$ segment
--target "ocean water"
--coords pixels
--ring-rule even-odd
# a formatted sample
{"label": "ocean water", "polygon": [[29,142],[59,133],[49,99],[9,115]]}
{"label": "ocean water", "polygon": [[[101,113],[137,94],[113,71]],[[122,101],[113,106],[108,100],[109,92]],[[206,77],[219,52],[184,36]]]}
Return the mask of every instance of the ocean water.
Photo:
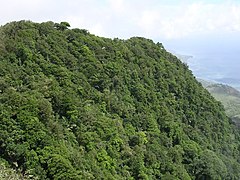
{"label": "ocean water", "polygon": [[240,89],[240,51],[238,52],[233,52],[229,53],[229,52],[208,53],[204,52],[205,53],[197,54],[193,55],[193,58],[189,59],[188,62],[189,67],[192,71],[195,76],[199,78],[207,80],[214,81],[232,86]]}
{"label": "ocean water", "polygon": [[240,33],[233,33],[227,34],[222,35],[218,34],[210,36],[194,37],[187,39],[176,40],[168,41],[165,43],[168,49],[172,50],[178,54],[192,56],[192,58],[188,59],[187,63],[189,67],[192,71],[195,76],[202,79],[214,81],[222,83],[227,84],[240,89]]}

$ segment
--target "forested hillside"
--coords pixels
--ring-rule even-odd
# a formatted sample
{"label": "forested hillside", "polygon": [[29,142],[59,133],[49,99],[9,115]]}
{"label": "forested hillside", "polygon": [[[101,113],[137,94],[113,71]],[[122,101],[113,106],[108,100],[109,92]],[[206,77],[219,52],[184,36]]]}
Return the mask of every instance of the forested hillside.
{"label": "forested hillside", "polygon": [[194,77],[188,67],[175,57],[166,51],[161,43],[155,43],[151,40],[138,37],[134,37],[127,40],[102,38],[91,34],[86,29],[68,29],[69,24],[65,22],[59,23],[48,22],[40,24],[26,21],[8,23],[0,28],[0,161],[26,175],[41,179],[75,180],[80,179],[164,179],[168,180],[209,179],[240,179],[240,159],[239,132],[231,123],[224,112],[223,106],[210,95]]}

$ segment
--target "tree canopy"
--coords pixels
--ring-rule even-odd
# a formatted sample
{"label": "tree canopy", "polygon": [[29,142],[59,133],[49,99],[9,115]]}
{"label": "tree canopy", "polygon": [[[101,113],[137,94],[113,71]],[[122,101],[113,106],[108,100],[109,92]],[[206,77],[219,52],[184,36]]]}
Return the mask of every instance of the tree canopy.
{"label": "tree canopy", "polygon": [[20,21],[6,24],[0,28],[0,153],[0,161],[24,174],[30,175],[40,179],[165,179],[236,179],[240,179],[239,131],[226,116],[222,105],[213,98],[196,80],[192,73],[185,64],[164,49],[163,45],[141,37],[134,37],[127,40],[105,38],[96,36],[83,29],[68,29],[69,24],[65,22],[58,24],[53,22],[35,23],[28,21]]}

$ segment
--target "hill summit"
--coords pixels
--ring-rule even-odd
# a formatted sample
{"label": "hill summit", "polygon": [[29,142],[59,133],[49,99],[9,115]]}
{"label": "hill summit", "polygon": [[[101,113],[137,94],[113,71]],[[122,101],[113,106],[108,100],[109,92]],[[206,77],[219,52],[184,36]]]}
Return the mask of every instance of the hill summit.
{"label": "hill summit", "polygon": [[240,179],[239,132],[231,123],[225,114],[223,106],[210,95],[195,78],[185,64],[164,49],[163,45],[141,37],[134,37],[127,40],[117,39],[110,39],[96,36],[83,29],[69,29],[70,25],[66,22],[58,23],[51,22],[35,23],[28,21],[21,21],[8,23],[0,28],[0,153],[0,161],[28,175],[41,179],[160,179]]}

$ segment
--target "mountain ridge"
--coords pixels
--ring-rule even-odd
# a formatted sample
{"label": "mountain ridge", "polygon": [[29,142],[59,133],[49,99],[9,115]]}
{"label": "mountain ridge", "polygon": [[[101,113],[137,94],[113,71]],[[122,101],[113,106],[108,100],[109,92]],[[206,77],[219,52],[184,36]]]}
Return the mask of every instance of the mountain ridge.
{"label": "mountain ridge", "polygon": [[0,61],[2,69],[0,83],[0,134],[0,157],[13,167],[41,179],[240,179],[239,150],[239,132],[227,117],[221,104],[214,99],[210,94],[196,79],[186,65],[166,50],[161,43],[155,43],[151,40],[140,37],[134,37],[127,40],[102,38],[91,34],[84,29],[68,29],[69,24],[65,22],[59,23],[50,22],[36,23],[29,21],[10,22],[0,28],[1,37],[0,44]]}

